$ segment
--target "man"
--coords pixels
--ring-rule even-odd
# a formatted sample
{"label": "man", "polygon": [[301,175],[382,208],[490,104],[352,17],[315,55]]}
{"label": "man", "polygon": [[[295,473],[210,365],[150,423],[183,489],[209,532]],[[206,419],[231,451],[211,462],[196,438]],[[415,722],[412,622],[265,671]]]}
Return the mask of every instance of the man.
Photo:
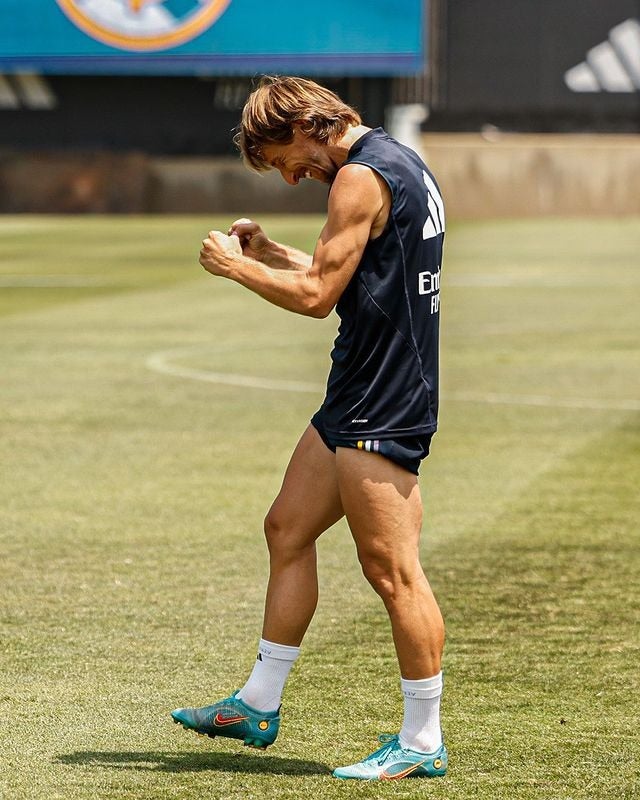
{"label": "man", "polygon": [[247,99],[237,140],[246,164],[257,171],[275,168],[293,186],[306,177],[329,184],[327,219],[312,256],[270,240],[257,223],[244,218],[233,223],[228,236],[213,230],[203,242],[199,263],[211,274],[231,279],[286,310],[315,317],[326,317],[335,307],[341,319],[325,400],[296,446],[279,493],[265,520],[265,530],[270,556],[270,572],[258,658],[245,686],[231,697],[203,708],[175,710],[173,719],[196,732],[242,739],[247,745],[264,748],[273,743],[278,731],[281,694],[317,604],[316,538],[346,515],[364,574],[383,601],[390,618],[404,697],[404,719],[399,735],[379,737],[383,746],[361,762],[333,771],[337,778],[384,779],[444,775],[448,764],[439,722],[444,627],[440,611],[420,564],[418,550],[423,511],[416,474],[437,426],[439,285],[444,229],[443,203],[435,181],[419,157],[381,130],[364,127],[358,114],[333,93],[306,79],[268,76]]}

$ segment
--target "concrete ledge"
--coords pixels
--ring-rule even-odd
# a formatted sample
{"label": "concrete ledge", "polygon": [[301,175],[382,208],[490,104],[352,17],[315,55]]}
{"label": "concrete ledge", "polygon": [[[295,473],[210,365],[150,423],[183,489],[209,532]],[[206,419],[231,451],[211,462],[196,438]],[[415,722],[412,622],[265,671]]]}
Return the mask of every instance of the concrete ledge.
{"label": "concrete ledge", "polygon": [[136,154],[89,153],[73,154],[51,152],[43,153],[13,153],[1,152],[0,157],[0,213],[139,213],[145,211],[148,205],[149,173],[148,160],[144,155]]}
{"label": "concrete ledge", "polygon": [[[328,187],[304,180],[299,187],[289,187],[276,171],[256,176],[235,158],[151,157],[141,154],[91,153],[32,153],[0,151],[0,212],[65,213],[223,213],[228,214],[325,212]],[[640,135],[525,135],[490,132],[486,134],[423,134],[418,145],[441,186],[451,219],[555,215],[640,215]]]}
{"label": "concrete ledge", "polygon": [[623,215],[640,214],[640,135],[530,135],[489,132],[484,136],[477,134],[423,134],[421,140],[422,154],[437,178],[443,193],[450,218],[517,217],[556,215]]}
{"label": "concrete ledge", "polygon": [[305,180],[297,187],[288,186],[277,173],[256,174],[247,170],[237,158],[154,158],[141,154],[95,153],[46,153],[2,152],[0,156],[0,213],[220,213],[239,214],[255,212],[316,212],[326,210],[327,186]]}
{"label": "concrete ledge", "polygon": [[149,195],[149,211],[158,213],[187,211],[194,212],[242,214],[252,212],[286,212],[311,213],[326,210],[328,188],[316,182],[302,181],[297,187],[289,186],[276,171],[258,174],[246,169],[239,159],[229,158],[210,159],[182,157],[178,158],[154,158],[149,163],[151,187]]}

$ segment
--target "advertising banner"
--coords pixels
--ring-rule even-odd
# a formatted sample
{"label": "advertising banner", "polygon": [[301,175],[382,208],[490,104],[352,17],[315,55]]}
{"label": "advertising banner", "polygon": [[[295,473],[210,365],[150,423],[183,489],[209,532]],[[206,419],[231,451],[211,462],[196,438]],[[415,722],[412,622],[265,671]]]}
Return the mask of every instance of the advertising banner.
{"label": "advertising banner", "polygon": [[33,71],[52,74],[99,74],[248,75],[268,71],[331,75],[407,75],[423,71],[424,7],[422,0],[325,0],[321,3],[288,0],[93,0],[2,0],[0,34],[0,71]]}

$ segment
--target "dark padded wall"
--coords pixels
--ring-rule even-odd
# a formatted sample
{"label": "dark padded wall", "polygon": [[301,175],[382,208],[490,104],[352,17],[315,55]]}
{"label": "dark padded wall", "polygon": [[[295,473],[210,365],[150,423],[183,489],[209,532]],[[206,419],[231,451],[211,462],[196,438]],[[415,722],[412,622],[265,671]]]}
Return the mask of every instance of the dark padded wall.
{"label": "dark padded wall", "polygon": [[[209,79],[165,77],[108,77],[50,76],[45,79],[56,101],[55,108],[43,110],[21,107],[14,109],[0,109],[0,148],[132,151],[137,150],[152,154],[178,155],[182,154],[211,155],[233,154],[232,131],[239,121],[241,109],[251,86],[250,78]],[[389,101],[390,79],[351,78],[347,79],[317,79],[333,89],[361,111],[370,126],[384,124],[384,110]]]}
{"label": "dark padded wall", "polygon": [[[607,42],[615,51],[615,45],[609,41],[610,31],[625,21],[637,20],[638,29],[636,38],[631,37],[631,44],[640,55],[640,0],[470,0],[450,0],[443,5],[444,14],[439,63],[436,70],[437,87],[434,96],[434,122],[439,120],[440,127],[473,127],[473,123],[509,121],[517,127],[536,129],[559,129],[584,126],[594,128],[640,130],[640,85],[635,85],[635,91],[619,92],[602,91],[574,92],[566,85],[564,76],[567,71],[585,61],[589,50]],[[624,69],[625,53],[618,50],[614,58],[622,59]]]}

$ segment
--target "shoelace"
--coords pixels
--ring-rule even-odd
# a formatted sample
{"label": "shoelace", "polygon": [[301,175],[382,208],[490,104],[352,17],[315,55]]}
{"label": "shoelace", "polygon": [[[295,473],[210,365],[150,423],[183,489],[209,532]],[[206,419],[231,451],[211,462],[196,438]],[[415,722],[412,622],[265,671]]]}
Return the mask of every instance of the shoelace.
{"label": "shoelace", "polygon": [[381,766],[386,761],[398,742],[398,735],[382,734],[378,736],[379,743],[380,741],[384,746],[374,753],[373,756],[377,758],[378,765]]}

